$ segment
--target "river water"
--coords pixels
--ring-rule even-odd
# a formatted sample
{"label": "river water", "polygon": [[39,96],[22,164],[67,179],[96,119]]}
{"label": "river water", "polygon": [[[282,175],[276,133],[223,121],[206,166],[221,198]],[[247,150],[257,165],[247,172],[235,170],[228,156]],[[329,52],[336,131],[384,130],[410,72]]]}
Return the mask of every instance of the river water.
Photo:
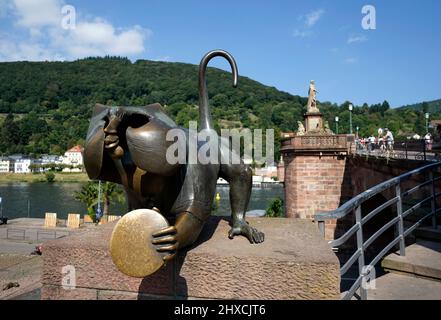
{"label": "river water", "polygon": [[[73,194],[81,189],[83,183],[16,183],[0,184],[0,196],[2,199],[1,207],[4,215],[10,219],[22,217],[44,218],[46,212],[53,212],[57,213],[58,218],[65,219],[68,213],[79,213],[82,215],[86,213],[86,206],[82,203],[74,199]],[[253,188],[248,210],[266,209],[272,199],[279,197],[284,198],[284,192],[281,184],[267,187],[255,187]],[[214,215],[230,216],[229,193],[229,186],[217,186],[217,192],[221,195]],[[126,213],[126,204],[112,204],[110,210],[110,214],[120,215]]]}

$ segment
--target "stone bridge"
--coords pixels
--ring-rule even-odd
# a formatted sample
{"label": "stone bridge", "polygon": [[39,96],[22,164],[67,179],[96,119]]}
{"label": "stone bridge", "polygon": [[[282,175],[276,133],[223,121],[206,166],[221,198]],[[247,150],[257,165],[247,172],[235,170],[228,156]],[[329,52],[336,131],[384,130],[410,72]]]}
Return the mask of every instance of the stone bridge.
{"label": "stone bridge", "polygon": [[[285,200],[285,212],[287,217],[313,220],[314,214],[334,210],[353,197],[370,188],[382,182],[429,163],[421,160],[388,158],[371,155],[356,154],[353,135],[334,135],[332,136],[295,136],[283,141],[281,149],[284,166]],[[334,239],[354,221],[348,221],[347,225],[344,221],[329,221],[325,229],[326,239]],[[366,213],[392,197],[391,190],[377,196],[366,202],[363,209]],[[403,188],[409,188],[415,181],[410,180]],[[387,222],[388,215],[383,216]],[[383,221],[377,221],[379,226]]]}

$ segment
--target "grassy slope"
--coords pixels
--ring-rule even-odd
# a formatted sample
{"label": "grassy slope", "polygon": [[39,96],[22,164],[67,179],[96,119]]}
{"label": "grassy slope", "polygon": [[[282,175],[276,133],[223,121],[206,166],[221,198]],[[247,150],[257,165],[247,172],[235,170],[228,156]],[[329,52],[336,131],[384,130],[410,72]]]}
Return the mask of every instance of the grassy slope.
{"label": "grassy slope", "polygon": [[[47,182],[44,174],[28,174],[6,173],[2,173],[0,176],[0,183],[23,182]],[[90,181],[86,173],[55,173],[55,178],[54,182],[83,182]]]}

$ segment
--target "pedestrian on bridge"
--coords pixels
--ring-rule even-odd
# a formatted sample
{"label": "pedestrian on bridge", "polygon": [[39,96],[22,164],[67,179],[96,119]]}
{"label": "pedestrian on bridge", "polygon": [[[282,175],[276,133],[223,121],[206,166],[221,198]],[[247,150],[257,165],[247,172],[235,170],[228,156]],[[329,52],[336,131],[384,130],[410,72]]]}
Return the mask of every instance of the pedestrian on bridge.
{"label": "pedestrian on bridge", "polygon": [[388,151],[393,151],[393,147],[394,139],[392,132],[387,128],[384,129],[385,133],[384,139],[386,140],[386,146]]}
{"label": "pedestrian on bridge", "polygon": [[432,137],[430,133],[428,131],[424,137],[425,142],[426,146],[426,149],[429,151],[433,150],[432,149]]}
{"label": "pedestrian on bridge", "polygon": [[376,139],[372,134],[368,139],[369,143],[368,145],[369,151],[373,151],[375,146],[376,140]]}

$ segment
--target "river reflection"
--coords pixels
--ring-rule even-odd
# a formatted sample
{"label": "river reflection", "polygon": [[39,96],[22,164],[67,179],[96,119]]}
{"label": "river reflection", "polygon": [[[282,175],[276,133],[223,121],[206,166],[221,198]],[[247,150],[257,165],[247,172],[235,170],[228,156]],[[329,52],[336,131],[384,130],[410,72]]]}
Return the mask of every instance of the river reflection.
{"label": "river reflection", "polygon": [[[46,212],[53,212],[57,213],[59,218],[65,219],[68,213],[79,213],[82,215],[86,212],[86,208],[84,204],[74,199],[73,194],[81,189],[83,183],[13,183],[0,185],[0,197],[2,197],[2,205],[3,215],[10,219],[22,217],[44,218]],[[248,210],[266,209],[270,201],[276,197],[284,197],[283,188],[280,184],[267,187],[255,187],[253,188]],[[215,215],[230,216],[229,193],[229,186],[218,186],[217,191],[220,197],[215,213]],[[126,212],[126,204],[112,204],[110,210],[110,214],[120,215]]]}

